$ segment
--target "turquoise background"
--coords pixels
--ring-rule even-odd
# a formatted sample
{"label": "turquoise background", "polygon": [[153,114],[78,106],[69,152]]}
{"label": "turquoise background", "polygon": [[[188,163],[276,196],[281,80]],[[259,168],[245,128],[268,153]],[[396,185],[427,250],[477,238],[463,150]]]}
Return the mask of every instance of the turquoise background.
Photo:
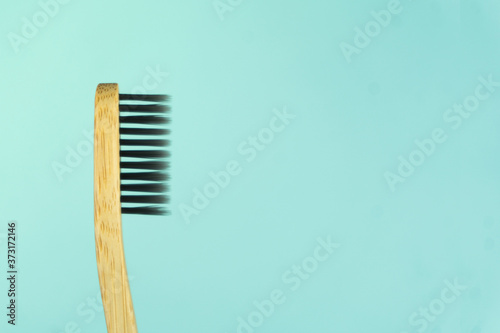
{"label": "turquoise background", "polygon": [[[475,93],[481,76],[500,83],[500,4],[493,0],[400,0],[399,10],[365,48],[346,58],[340,43],[354,44],[357,29],[374,20],[371,11],[387,10],[392,1],[215,1],[227,10],[219,14],[212,1],[70,1],[51,8],[53,16],[44,23],[41,4],[33,1],[4,2],[0,16],[0,92],[3,119],[0,123],[2,159],[0,247],[4,254],[8,220],[18,221],[18,314],[16,327],[6,324],[7,281],[0,283],[1,332],[106,332],[104,315],[98,303],[99,285],[96,266],[93,221],[93,162],[85,132],[93,132],[94,93],[98,82],[119,82],[121,92],[132,92],[148,86],[147,92],[171,94],[172,120],[171,216],[165,217],[123,216],[125,250],[139,332],[370,332],[497,333],[500,328],[500,215],[498,211],[500,175],[500,88],[496,88],[458,127],[444,117],[448,109]],[[196,189],[202,191],[212,180],[209,172],[220,172],[233,159],[242,169],[197,215],[183,216],[181,207],[192,206]],[[385,176],[388,171],[397,176],[400,161],[418,148],[414,140],[428,140],[437,127],[446,137],[392,192]],[[237,149],[251,137],[264,133],[277,112],[285,110],[295,117],[250,161]],[[25,42],[15,47],[13,33],[23,38],[24,19],[43,23]],[[314,260],[319,244],[317,238],[340,244],[324,261]],[[314,271],[307,276],[292,273],[293,264]],[[281,292],[272,312],[267,301]],[[261,315],[254,302],[268,306]],[[54,166],[67,166],[65,173],[55,171]],[[79,154],[67,164],[71,150]],[[420,308],[432,311],[426,318]],[[151,71],[161,72],[151,81]],[[7,271],[5,258],[0,266]]]}

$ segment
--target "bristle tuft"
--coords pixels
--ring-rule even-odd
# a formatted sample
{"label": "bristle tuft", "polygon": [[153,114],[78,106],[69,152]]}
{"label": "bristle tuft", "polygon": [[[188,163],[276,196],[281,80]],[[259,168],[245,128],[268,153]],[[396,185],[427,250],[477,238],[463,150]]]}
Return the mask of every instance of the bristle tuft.
{"label": "bristle tuft", "polygon": [[139,207],[122,207],[121,210],[122,214],[130,214],[149,215],[167,215],[168,213],[169,212],[165,209],[157,206],[143,206]]}
{"label": "bristle tuft", "polygon": [[141,181],[145,181],[164,182],[170,179],[167,173],[163,172],[123,172],[122,170],[121,175],[121,180]]}
{"label": "bristle tuft", "polygon": [[164,102],[169,100],[169,96],[167,95],[144,94],[119,94],[119,100],[122,101],[138,101],[159,102]]}
{"label": "bristle tuft", "polygon": [[141,184],[122,184],[121,187],[121,191],[142,192],[162,193],[167,191],[167,187],[165,184],[161,183],[145,183]]}
{"label": "bristle tuft", "polygon": [[148,146],[165,147],[169,145],[169,140],[155,140],[145,139],[141,140],[125,139],[120,139],[120,146],[124,147],[125,146]]}
{"label": "bristle tuft", "polygon": [[120,123],[138,124],[155,125],[160,125],[169,123],[169,118],[161,116],[151,115],[147,115],[149,116],[120,116],[120,120],[119,118]]}
{"label": "bristle tuft", "polygon": [[130,104],[124,105],[120,104],[119,107],[119,111],[124,112],[148,112],[157,113],[166,112],[170,110],[171,109],[167,106],[158,104],[142,105],[134,104]]}
{"label": "bristle tuft", "polygon": [[124,127],[120,128],[120,134],[123,135],[166,135],[171,133],[168,129],[160,128],[137,128]]}
{"label": "bristle tuft", "polygon": [[166,203],[168,202],[168,198],[166,196],[162,195],[122,195],[121,198],[121,202],[124,203],[140,203],[159,204]]}
{"label": "bristle tuft", "polygon": [[120,152],[120,156],[123,157],[150,159],[165,158],[170,156],[169,152],[165,150],[121,150]]}
{"label": "bristle tuft", "polygon": [[161,161],[151,161],[129,162],[122,162],[124,161],[120,162],[120,168],[125,169],[133,169],[154,170],[159,170],[159,171],[167,169],[169,165],[167,162]]}

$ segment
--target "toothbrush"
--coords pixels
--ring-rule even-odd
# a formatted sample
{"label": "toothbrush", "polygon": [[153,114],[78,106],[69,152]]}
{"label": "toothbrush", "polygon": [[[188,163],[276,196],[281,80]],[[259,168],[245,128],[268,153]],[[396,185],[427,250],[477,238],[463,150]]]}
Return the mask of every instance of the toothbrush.
{"label": "toothbrush", "polygon": [[133,95],[119,94],[118,83],[108,83],[97,85],[95,100],[94,149],[94,220],[97,264],[100,287],[108,333],[137,333],[137,327],[127,274],[122,235],[121,214],[167,215],[166,205],[168,201],[166,183],[168,176],[166,171],[168,164],[165,160],[170,154],[163,148],[170,144],[164,137],[170,132],[165,128],[170,119],[165,114],[170,108],[163,103],[169,99],[167,95]]}

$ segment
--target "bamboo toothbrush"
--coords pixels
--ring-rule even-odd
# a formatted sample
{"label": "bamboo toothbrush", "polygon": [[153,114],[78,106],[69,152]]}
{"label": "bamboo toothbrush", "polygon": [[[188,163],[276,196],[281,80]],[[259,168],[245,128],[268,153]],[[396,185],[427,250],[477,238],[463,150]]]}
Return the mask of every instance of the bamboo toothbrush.
{"label": "bamboo toothbrush", "polygon": [[[165,160],[170,154],[163,148],[170,143],[164,138],[169,132],[164,126],[170,121],[164,114],[170,109],[163,103],[169,98],[165,95],[131,95],[119,94],[118,84],[98,84],[95,97],[94,152],[94,216],[96,255],[100,287],[108,333],[136,333],[137,329],[127,274],[122,237],[121,214],[167,215],[166,206],[168,199],[166,195],[168,175],[165,171],[168,165]],[[133,191],[133,195],[122,194]],[[132,169],[127,172],[123,169]]]}

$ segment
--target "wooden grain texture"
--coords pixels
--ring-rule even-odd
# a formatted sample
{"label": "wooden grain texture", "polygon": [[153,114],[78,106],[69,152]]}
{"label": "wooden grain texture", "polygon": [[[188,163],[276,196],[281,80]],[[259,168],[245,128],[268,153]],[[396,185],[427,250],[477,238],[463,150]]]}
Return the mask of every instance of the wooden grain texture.
{"label": "wooden grain texture", "polygon": [[99,84],[96,91],[95,100],[94,149],[94,211],[96,254],[100,287],[108,333],[136,333],[137,329],[127,274],[123,247],[121,217],[120,191],[119,122],[119,92],[117,84]]}

